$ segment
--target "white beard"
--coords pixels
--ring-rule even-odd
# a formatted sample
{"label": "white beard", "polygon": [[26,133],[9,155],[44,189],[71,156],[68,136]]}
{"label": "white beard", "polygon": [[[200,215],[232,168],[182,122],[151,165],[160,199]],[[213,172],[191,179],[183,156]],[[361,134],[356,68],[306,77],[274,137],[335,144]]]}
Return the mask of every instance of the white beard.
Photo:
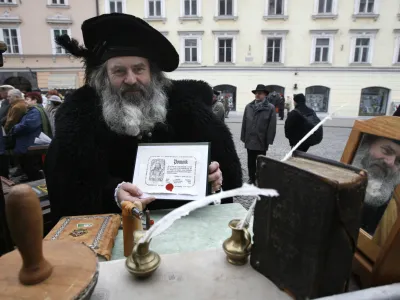
{"label": "white beard", "polygon": [[162,87],[152,82],[148,88],[149,91],[148,96],[144,96],[138,93],[131,96],[124,97],[119,93],[114,91],[110,86],[102,88],[99,92],[101,98],[103,115],[105,121],[111,130],[119,134],[133,136],[137,136],[142,132],[151,131],[156,123],[164,123],[166,119],[167,109],[167,97]]}
{"label": "white beard", "polygon": [[165,122],[167,111],[165,104],[166,99],[158,99],[158,101],[150,100],[148,104],[138,106],[132,103],[129,103],[125,101],[119,103],[111,100],[102,101],[103,115],[104,119],[111,130],[119,134],[132,136],[136,136],[140,134],[140,132],[148,131],[152,130],[155,124],[161,122],[161,123]]}
{"label": "white beard", "polygon": [[382,174],[376,174],[369,169],[368,160],[364,159],[369,157],[369,145],[362,145],[358,151],[353,161],[353,165],[360,168],[367,170],[368,174],[368,183],[366,191],[366,195],[364,201],[367,204],[371,206],[378,207],[383,205],[387,203],[391,198],[395,188],[399,184],[400,180],[400,174],[396,174],[396,173],[385,176]]}

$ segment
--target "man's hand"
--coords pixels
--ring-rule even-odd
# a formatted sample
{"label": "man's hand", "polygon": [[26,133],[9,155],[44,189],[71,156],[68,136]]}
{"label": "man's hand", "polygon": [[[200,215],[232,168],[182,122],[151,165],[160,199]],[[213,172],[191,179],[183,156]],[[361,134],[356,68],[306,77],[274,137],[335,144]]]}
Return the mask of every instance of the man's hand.
{"label": "man's hand", "polygon": [[140,198],[143,194],[141,190],[135,185],[130,183],[125,183],[123,184],[122,184],[118,191],[117,197],[120,204],[124,201],[136,202],[137,201],[142,203],[143,207],[143,208],[148,204],[155,200],[155,198],[153,197],[144,198]]}
{"label": "man's hand", "polygon": [[212,162],[209,167],[208,183],[209,182],[211,182],[212,186],[212,192],[215,192],[220,190],[222,186],[223,180],[222,173],[220,169],[219,168],[219,163],[217,162]]}

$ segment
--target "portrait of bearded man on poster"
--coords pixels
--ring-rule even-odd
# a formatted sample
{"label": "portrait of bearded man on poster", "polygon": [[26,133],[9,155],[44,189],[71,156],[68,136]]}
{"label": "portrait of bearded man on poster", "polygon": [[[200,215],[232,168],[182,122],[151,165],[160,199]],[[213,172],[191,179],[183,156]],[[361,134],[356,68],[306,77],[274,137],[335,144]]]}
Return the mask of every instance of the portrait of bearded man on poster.
{"label": "portrait of bearded man on poster", "polygon": [[[140,201],[144,205],[149,205],[149,209],[172,208],[185,204],[185,201],[176,201],[158,200],[151,197],[144,198],[143,194],[137,186],[131,183],[133,175],[138,145],[142,143],[186,143],[209,142],[211,163],[208,167],[208,179],[212,192],[218,192],[221,188],[228,190],[242,186],[242,170],[230,130],[212,112],[213,91],[210,85],[203,81],[195,80],[171,80],[164,73],[173,71],[179,67],[179,56],[174,47],[163,34],[141,19],[129,14],[112,13],[98,16],[84,21],[82,25],[83,45],[66,35],[56,37],[56,43],[65,49],[67,53],[82,60],[85,68],[85,85],[74,92],[57,112],[55,124],[57,134],[50,145],[45,162],[45,172],[52,212],[55,223],[62,216],[93,214],[116,213],[122,211],[119,207],[122,201]],[[223,202],[232,202],[232,199],[223,199]]]}
{"label": "portrait of bearded man on poster", "polygon": [[371,235],[373,235],[387,207],[389,202],[392,198],[394,191],[400,183],[400,141],[372,135],[365,134],[355,156],[352,165],[365,170],[368,172],[368,184],[364,203],[361,228]]}

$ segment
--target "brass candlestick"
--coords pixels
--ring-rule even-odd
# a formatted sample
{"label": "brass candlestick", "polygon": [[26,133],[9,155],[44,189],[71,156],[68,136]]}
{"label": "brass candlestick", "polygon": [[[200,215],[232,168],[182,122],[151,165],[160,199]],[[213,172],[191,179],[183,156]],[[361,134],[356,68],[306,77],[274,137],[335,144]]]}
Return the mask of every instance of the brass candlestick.
{"label": "brass candlestick", "polygon": [[223,244],[223,248],[226,254],[227,254],[227,258],[228,262],[234,265],[243,265],[247,263],[250,252],[251,246],[251,236],[247,229],[248,229],[248,225],[241,229],[235,229],[240,220],[234,219],[229,222],[229,226],[232,230],[232,234],[230,238],[226,239]]}
{"label": "brass candlestick", "polygon": [[138,231],[140,230],[134,232],[134,247],[131,255],[127,258],[126,262],[126,266],[129,272],[135,276],[143,278],[148,277],[159,267],[161,259],[159,255],[155,252],[149,249],[150,242],[146,243],[138,243],[141,237],[143,237],[145,233],[144,231]]}

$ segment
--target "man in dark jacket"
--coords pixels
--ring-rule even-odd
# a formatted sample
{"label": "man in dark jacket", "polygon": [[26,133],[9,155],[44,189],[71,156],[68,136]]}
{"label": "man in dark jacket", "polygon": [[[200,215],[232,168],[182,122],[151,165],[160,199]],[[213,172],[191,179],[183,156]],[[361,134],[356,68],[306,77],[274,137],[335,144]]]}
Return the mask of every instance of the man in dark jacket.
{"label": "man in dark jacket", "polygon": [[[306,106],[306,100],[304,94],[298,94],[294,96],[294,101],[295,109],[288,113],[287,119],[285,123],[285,135],[288,140],[291,147],[293,147],[309,132],[309,128],[306,125],[306,121],[304,116],[313,113],[315,113],[314,110]],[[296,149],[300,151],[307,152],[310,146],[305,140],[301,145]]]}
{"label": "man in dark jacket", "polygon": [[213,90],[214,96],[213,94],[213,99],[212,110],[213,112],[217,117],[219,119],[223,122],[225,122],[225,115],[224,104],[220,101],[218,99],[219,94],[220,96],[220,92],[215,90]]}
{"label": "man in dark jacket", "polygon": [[256,160],[258,155],[266,155],[269,145],[272,145],[276,134],[276,124],[277,122],[275,108],[266,98],[268,93],[264,85],[258,84],[256,89],[252,91],[256,99],[247,105],[244,111],[241,134],[241,140],[245,145],[248,155],[248,162],[249,184],[255,184],[256,172]]}
{"label": "man in dark jacket", "polygon": [[[71,54],[85,61],[86,85],[74,92],[59,109],[56,116],[57,133],[49,148],[45,164],[45,172],[52,212],[56,222],[60,216],[120,212],[120,204],[124,201],[140,201],[145,205],[150,203],[154,198],[145,198],[137,186],[130,183],[133,176],[138,143],[209,142],[211,146],[211,161],[208,179],[214,192],[218,191],[223,183],[224,191],[242,186],[242,176],[240,162],[229,130],[212,112],[211,107],[213,91],[207,83],[201,81],[185,80],[174,81],[167,78],[164,73],[174,71],[179,66],[179,55],[169,41],[165,37],[146,22],[131,15],[115,13],[99,16],[86,20],[82,26],[83,37],[85,46],[80,46],[77,41],[65,35],[57,37],[57,43]],[[164,200],[151,203],[149,209],[181,206],[185,201],[170,201]]]}

